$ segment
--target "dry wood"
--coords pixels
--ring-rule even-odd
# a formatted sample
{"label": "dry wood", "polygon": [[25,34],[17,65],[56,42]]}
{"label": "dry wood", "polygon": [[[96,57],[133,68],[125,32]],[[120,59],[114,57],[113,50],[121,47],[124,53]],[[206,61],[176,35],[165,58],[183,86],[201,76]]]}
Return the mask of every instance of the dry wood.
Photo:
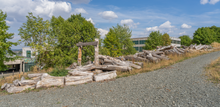
{"label": "dry wood", "polygon": [[78,47],[78,65],[81,66],[81,62],[82,52],[81,47]]}
{"label": "dry wood", "polygon": [[149,62],[158,63],[159,61],[159,59],[155,57],[148,55],[147,58],[151,61]]}
{"label": "dry wood", "polygon": [[87,75],[85,76],[73,76],[65,77],[65,85],[74,85],[81,84],[93,81],[93,76],[91,75]]}
{"label": "dry wood", "polygon": [[35,87],[35,85],[27,85],[25,86],[13,86],[7,89],[7,92],[10,93],[16,93],[21,92],[27,89],[34,89]]}
{"label": "dry wood", "polygon": [[84,71],[86,72],[78,71],[74,71],[70,72],[70,70],[68,73],[73,76],[82,76],[93,75],[93,73],[91,72]]}
{"label": "dry wood", "polygon": [[29,79],[30,78],[39,77],[43,75],[43,73],[35,73],[33,74],[28,74]]}
{"label": "dry wood", "polygon": [[44,78],[40,81],[37,82],[36,87],[37,88],[45,87],[58,86],[64,86],[64,77],[46,77]]}
{"label": "dry wood", "polygon": [[38,82],[34,80],[22,80],[24,81],[20,81],[17,83],[21,86],[30,85],[34,85]]}
{"label": "dry wood", "polygon": [[130,61],[125,61],[129,64],[128,65],[136,69],[141,69],[141,66],[139,66],[135,64],[134,64]]}
{"label": "dry wood", "polygon": [[97,44],[95,46],[94,44],[95,50],[95,57],[94,62],[97,67],[99,64],[99,56],[98,58],[99,54],[99,39],[96,38],[95,40]]}
{"label": "dry wood", "polygon": [[143,62],[149,62],[149,60],[145,58],[138,57],[130,56],[125,56],[125,59],[131,61],[140,62],[138,61]]}
{"label": "dry wood", "polygon": [[117,76],[116,71],[111,71],[109,72],[102,73],[95,75],[94,76],[94,81],[102,81],[116,78]]}
{"label": "dry wood", "polygon": [[169,60],[169,58],[158,55],[154,53],[152,53],[152,56],[158,58],[162,60]]}

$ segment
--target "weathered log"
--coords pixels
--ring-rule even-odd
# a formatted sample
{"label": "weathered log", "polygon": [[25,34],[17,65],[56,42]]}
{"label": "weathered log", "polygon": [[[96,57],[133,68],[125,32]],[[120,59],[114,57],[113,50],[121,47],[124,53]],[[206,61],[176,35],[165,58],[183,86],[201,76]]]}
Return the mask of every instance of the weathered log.
{"label": "weathered log", "polygon": [[92,73],[97,74],[104,72],[101,70],[97,70]]}
{"label": "weathered log", "polygon": [[19,86],[19,80],[17,79],[13,81],[13,83],[15,86]]}
{"label": "weathered log", "polygon": [[178,48],[175,48],[176,50],[182,54],[186,52]]}
{"label": "weathered log", "polygon": [[6,88],[7,84],[8,83],[4,83],[1,87],[1,90],[4,90]]}
{"label": "weathered log", "polygon": [[98,44],[94,45],[95,49],[95,55],[94,58],[95,56],[94,63],[97,67],[99,64],[99,39],[97,38],[96,37],[95,42]]}
{"label": "weathered log", "polygon": [[130,66],[136,69],[141,69],[141,66],[139,66],[135,64],[131,63],[133,62],[127,61],[126,61],[129,65]]}
{"label": "weathered log", "polygon": [[109,72],[102,73],[95,75],[94,76],[94,81],[102,81],[116,78],[117,76],[116,71],[111,71]]}
{"label": "weathered log", "polygon": [[86,46],[90,45],[97,46],[98,44],[98,42],[96,41],[94,42],[86,42],[84,43],[80,42],[75,45],[78,47]]}
{"label": "weathered log", "polygon": [[149,56],[148,54],[147,58],[151,61],[149,62],[158,63],[159,61],[159,59],[155,57]]}
{"label": "weathered log", "polygon": [[68,67],[71,69],[75,69],[77,67],[77,63],[76,64],[75,62]]}
{"label": "weathered log", "polygon": [[28,74],[29,79],[30,78],[39,77],[43,75],[43,73],[35,73],[33,74]]}
{"label": "weathered log", "polygon": [[115,58],[108,56],[103,55],[99,55],[99,58],[106,59],[108,59],[114,61],[114,63],[119,65],[123,65],[127,66],[125,62]]}
{"label": "weathered log", "polygon": [[160,51],[163,51],[168,50],[173,48],[173,46],[169,45],[171,46],[165,46],[156,50]]}
{"label": "weathered log", "polygon": [[69,71],[68,73],[73,76],[82,76],[93,75],[93,73],[92,72],[88,72],[76,71],[71,72]]}
{"label": "weathered log", "polygon": [[35,87],[35,85],[29,86],[31,85],[27,85],[25,86],[14,86],[7,89],[7,92],[10,93],[16,93],[21,92],[27,89],[34,89]]}
{"label": "weathered log", "polygon": [[143,62],[133,62],[136,64],[142,67],[143,67]]}
{"label": "weathered log", "polygon": [[90,71],[95,69],[100,70],[111,71],[115,70],[124,72],[122,71],[131,71],[132,69],[132,68],[128,66],[124,66],[110,65],[100,65],[98,66],[92,66],[90,69]]}
{"label": "weathered log", "polygon": [[20,81],[17,83],[21,86],[30,85],[34,85],[38,82],[34,80],[22,80],[24,81]]}
{"label": "weathered log", "polygon": [[81,84],[89,82],[92,82],[93,80],[93,75],[88,75],[84,76],[73,76],[65,77],[65,85],[74,85]]}
{"label": "weathered log", "polygon": [[176,50],[176,46],[174,49],[173,47],[173,51],[178,54],[182,54],[180,52]]}
{"label": "weathered log", "polygon": [[152,53],[152,56],[158,58],[162,60],[169,60],[169,58],[157,55],[158,54]]}
{"label": "weathered log", "polygon": [[112,63],[110,64],[114,65],[114,61],[108,59],[104,59],[104,63]]}
{"label": "weathered log", "polygon": [[125,56],[125,58],[126,60],[138,62],[138,61],[145,62],[149,62],[149,60],[145,58],[138,57],[130,56]]}
{"label": "weathered log", "polygon": [[115,64],[109,63],[105,63],[102,65],[113,65]]}
{"label": "weathered log", "polygon": [[36,87],[37,88],[45,87],[58,86],[64,86],[64,77],[48,77],[44,78],[40,81],[37,82]]}

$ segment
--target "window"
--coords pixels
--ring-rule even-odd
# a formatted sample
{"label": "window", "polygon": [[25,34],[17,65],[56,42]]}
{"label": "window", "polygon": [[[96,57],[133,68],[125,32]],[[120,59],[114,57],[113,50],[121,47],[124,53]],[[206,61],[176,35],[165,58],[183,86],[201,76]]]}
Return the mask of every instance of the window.
{"label": "window", "polygon": [[26,57],[31,58],[31,51],[26,51]]}
{"label": "window", "polygon": [[181,41],[178,41],[178,44],[181,44]]}
{"label": "window", "polygon": [[134,44],[138,44],[138,41],[133,41]]}
{"label": "window", "polygon": [[140,48],[139,52],[142,52],[143,51],[143,47],[138,47]]}
{"label": "window", "polygon": [[145,41],[147,40],[140,40],[140,44],[145,44]]}
{"label": "window", "polygon": [[139,51],[138,48],[139,47],[133,47],[137,50],[135,51]]}

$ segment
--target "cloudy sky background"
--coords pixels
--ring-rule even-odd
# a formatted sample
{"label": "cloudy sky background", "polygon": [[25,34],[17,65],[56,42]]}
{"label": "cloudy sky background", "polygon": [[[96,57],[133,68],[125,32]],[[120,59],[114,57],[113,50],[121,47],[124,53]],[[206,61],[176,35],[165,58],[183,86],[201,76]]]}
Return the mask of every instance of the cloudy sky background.
{"label": "cloudy sky background", "polygon": [[[109,28],[118,24],[125,24],[129,26],[132,31],[132,38],[139,37],[147,37],[150,32],[159,30],[163,33],[167,33],[174,37],[178,37],[182,35],[188,35],[192,37],[196,29],[200,27],[206,27],[214,25],[220,26],[220,0],[137,0],[139,1],[131,0],[0,0],[0,9],[7,13],[7,23],[10,27],[9,32],[14,33],[14,38],[10,41],[16,41],[20,39],[20,37],[18,34],[18,30],[26,21],[26,17],[24,17],[28,15],[28,12],[33,12],[35,16],[39,15],[39,16],[44,18],[44,20],[48,20],[53,16],[61,16],[66,19],[72,15],[70,14],[77,14],[81,13],[87,20],[92,22],[99,31],[104,39],[106,33],[108,33]],[[25,46],[22,43],[21,45],[12,47],[14,49],[20,49]]]}

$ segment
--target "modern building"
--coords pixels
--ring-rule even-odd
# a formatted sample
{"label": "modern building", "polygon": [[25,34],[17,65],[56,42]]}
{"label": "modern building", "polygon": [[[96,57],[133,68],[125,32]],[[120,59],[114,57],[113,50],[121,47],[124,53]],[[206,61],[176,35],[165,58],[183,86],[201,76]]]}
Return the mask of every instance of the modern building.
{"label": "modern building", "polygon": [[[142,52],[144,45],[145,47],[145,41],[149,38],[147,37],[142,37],[138,38],[131,38],[134,44],[135,44],[134,47],[138,52]],[[180,47],[181,45],[181,39],[180,38],[170,37],[171,41],[171,45],[174,46]]]}
{"label": "modern building", "polygon": [[137,51],[142,52],[143,47],[145,46],[145,41],[149,38],[147,37],[143,37],[139,38],[132,38],[133,43],[135,44],[134,47]]}
{"label": "modern building", "polygon": [[14,70],[16,72],[25,72],[29,71],[31,67],[35,65],[35,55],[34,57],[33,52],[36,50],[29,48],[31,47],[24,47],[22,48],[22,52],[21,57],[23,57],[16,60],[7,62],[4,62],[4,64],[10,66],[9,70]]}

